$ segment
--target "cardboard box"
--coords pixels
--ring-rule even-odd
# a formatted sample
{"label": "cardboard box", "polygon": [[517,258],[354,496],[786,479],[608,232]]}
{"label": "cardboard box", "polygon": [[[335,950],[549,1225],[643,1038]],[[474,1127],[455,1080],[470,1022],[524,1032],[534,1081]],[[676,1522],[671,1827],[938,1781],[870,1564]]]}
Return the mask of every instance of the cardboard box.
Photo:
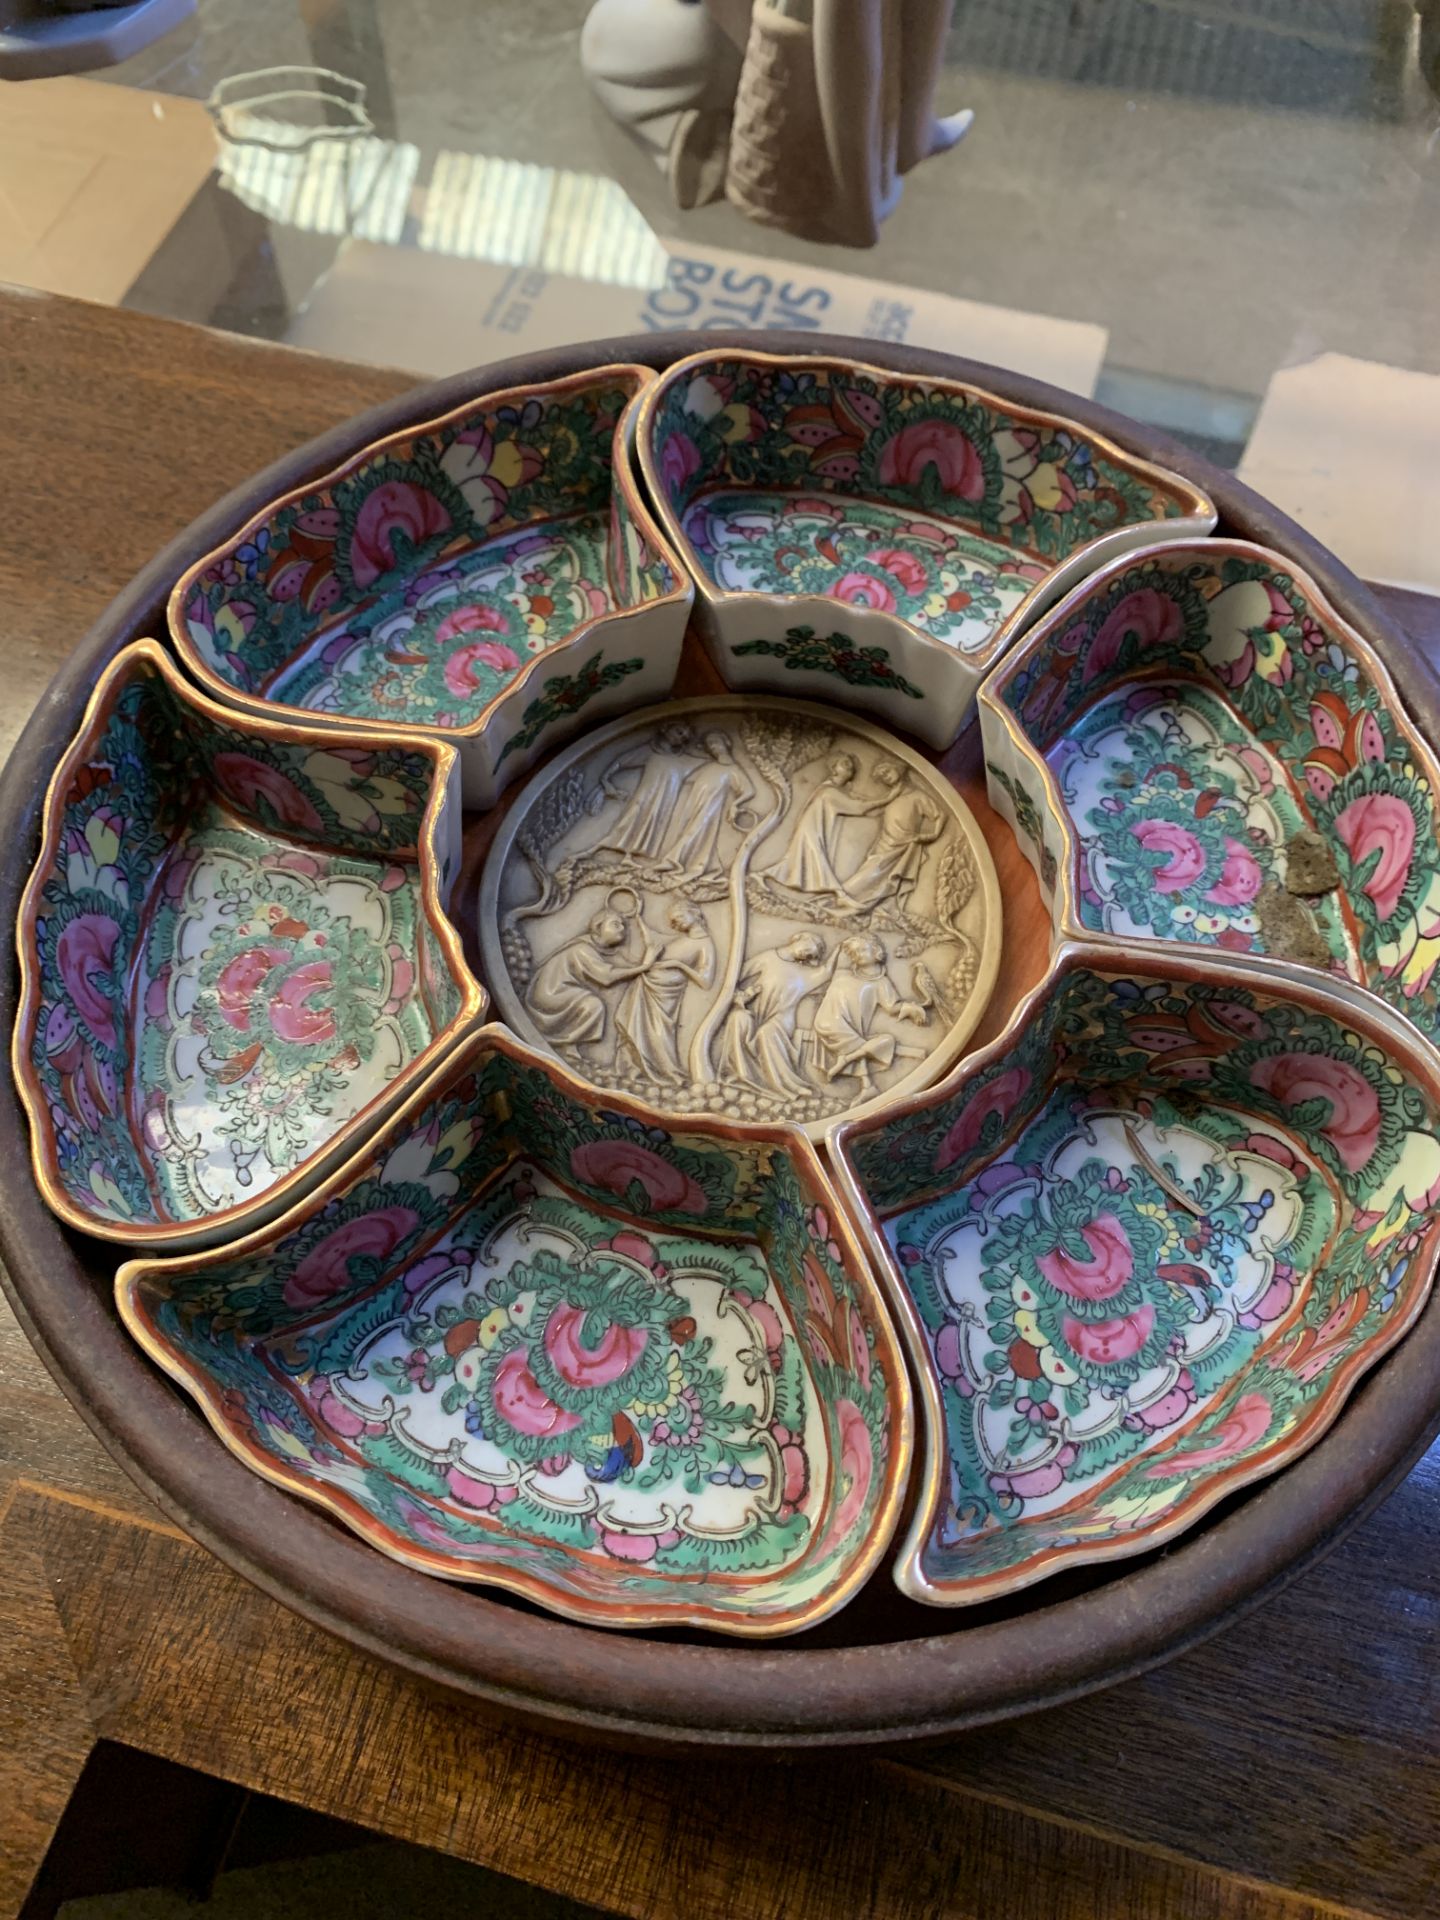
{"label": "cardboard box", "polygon": [[602,284],[542,270],[349,241],[288,332],[290,342],[333,355],[439,375],[522,351],[629,332],[746,327],[846,333],[940,348],[1028,373],[1084,395],[1093,395],[1108,336],[1097,326],[892,285],[850,274],[797,267],[783,261],[692,246],[672,251],[664,284],[647,289]]}
{"label": "cardboard box", "polygon": [[212,169],[217,149],[214,127],[200,102],[76,78],[56,78],[0,86],[0,281],[107,303],[118,304]]}
{"label": "cardboard box", "polygon": [[1277,373],[1270,382],[1238,476],[1296,519],[1364,578],[1440,594],[1440,378],[1331,353]]}

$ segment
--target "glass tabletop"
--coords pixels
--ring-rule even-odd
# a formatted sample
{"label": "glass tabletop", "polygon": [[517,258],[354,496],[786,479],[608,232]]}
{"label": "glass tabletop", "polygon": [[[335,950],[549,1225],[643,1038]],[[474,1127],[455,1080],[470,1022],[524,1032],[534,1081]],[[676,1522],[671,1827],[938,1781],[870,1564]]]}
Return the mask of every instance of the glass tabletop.
{"label": "glass tabletop", "polygon": [[1440,493],[1430,471],[1440,414],[1440,3],[1371,0],[955,0],[937,92],[938,111],[974,110],[965,139],[914,168],[871,249],[819,244],[750,220],[722,197],[703,203],[653,137],[670,97],[697,97],[682,55],[701,9],[685,0],[603,0],[636,21],[650,107],[642,139],[608,115],[581,66],[587,0],[200,0],[191,17],[118,65],[0,88],[0,275],[355,358],[440,374],[520,349],[644,327],[797,326],[908,340],[1022,368],[1105,400],[1231,464],[1372,575],[1440,589]]}

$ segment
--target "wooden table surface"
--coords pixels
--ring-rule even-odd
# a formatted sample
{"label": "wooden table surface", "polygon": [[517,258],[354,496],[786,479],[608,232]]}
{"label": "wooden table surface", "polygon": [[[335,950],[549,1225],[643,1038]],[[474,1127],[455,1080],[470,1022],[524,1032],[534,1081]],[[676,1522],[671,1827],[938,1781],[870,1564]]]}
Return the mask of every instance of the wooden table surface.
{"label": "wooden table surface", "polygon": [[[831,1756],[799,1763],[631,1757],[509,1729],[362,1658],[261,1595],[174,1529],[129,1481],[58,1392],[0,1299],[0,1915],[16,1911],[92,1746],[113,1740],[644,1920],[835,1920],[835,1916],[985,1916],[987,1920],[1242,1920],[1440,1912],[1440,1446],[1336,1552],[1251,1618],[1154,1674],[1042,1715],[894,1758]],[[138,566],[216,497],[294,444],[410,384],[409,378],[57,298],[0,291],[0,755],[7,752],[53,669]],[[1440,652],[1440,602],[1395,595],[1391,610]],[[1017,853],[1002,877],[1017,927],[1039,912],[1032,882]],[[27,1178],[17,1141],[5,1143],[11,1178]]]}

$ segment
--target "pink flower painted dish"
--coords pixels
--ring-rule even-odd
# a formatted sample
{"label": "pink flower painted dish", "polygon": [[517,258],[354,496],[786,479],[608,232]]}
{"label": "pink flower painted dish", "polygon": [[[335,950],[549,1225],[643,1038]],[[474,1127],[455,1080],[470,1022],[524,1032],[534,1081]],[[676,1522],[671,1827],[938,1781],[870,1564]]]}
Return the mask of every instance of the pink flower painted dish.
{"label": "pink flower painted dish", "polygon": [[870,1270],[813,1150],[798,1132],[675,1120],[591,1092],[494,1025],[471,1037],[407,1102],[382,1135],[277,1224],[225,1249],[182,1260],[129,1262],[116,1279],[121,1316],[142,1347],[195,1396],[222,1441],[263,1476],[326,1508],[383,1551],[425,1572],[499,1586],[574,1619],[609,1626],[686,1625],[757,1637],[796,1631],[836,1612],[874,1570],[894,1531],[911,1461],[913,1412],[903,1359]]}
{"label": "pink flower painted dish", "polygon": [[726,684],[853,704],[943,750],[956,738],[983,675],[1041,610],[1101,562],[1170,535],[1206,535],[1217,519],[1211,502],[1188,482],[1055,415],[1018,407],[973,388],[827,357],[785,358],[725,346],[676,362],[645,395],[638,410],[637,457],[656,510],[697,583],[697,624]]}
{"label": "pink flower painted dish", "polygon": [[1065,1567],[1138,1553],[1175,1537],[1227,1494],[1281,1468],[1327,1431],[1359,1377],[1406,1333],[1427,1298],[1440,1248],[1440,1067],[1431,1048],[1373,997],[1304,981],[1274,961],[1175,951],[1127,961],[1105,946],[1068,943],[1002,1036],[933,1090],[830,1136],[843,1189],[868,1222],[921,1384],[926,1433],[922,1493],[895,1572],[902,1591],[934,1606],[965,1605],[1025,1586]]}
{"label": "pink flower painted dish", "polygon": [[133,1247],[201,1245],[272,1219],[363,1140],[458,1038],[484,1016],[486,998],[467,968],[443,907],[459,852],[459,803],[454,750],[428,742],[401,745],[244,718],[195,692],[154,641],[127,647],[100,677],[80,732],[55,773],[45,802],[42,847],[22,901],[17,933],[23,993],[12,1046],[15,1078],[30,1121],[36,1183],[65,1223]]}
{"label": "pink flower painted dish", "polygon": [[275,502],[183,575],[170,600],[170,628],[181,657],[211,693],[251,713],[280,713],[311,724],[382,726],[392,739],[439,731],[459,748],[466,805],[490,806],[508,782],[585,723],[670,693],[694,589],[652,519],[630,474],[627,446],[634,400],[654,377],[646,367],[617,364],[546,384],[477,396],[458,409],[377,442],[337,470]]}
{"label": "pink flower painted dish", "polygon": [[1220,539],[1169,544],[1102,570],[1050,613],[998,669],[980,694],[990,801],[1013,826],[1053,906],[1058,932],[1189,943],[1318,967],[1372,989],[1434,1039],[1440,1032],[1440,834],[1435,809],[1440,768],[1371,645],[1334,613],[1312,581],[1280,555],[1247,543]]}

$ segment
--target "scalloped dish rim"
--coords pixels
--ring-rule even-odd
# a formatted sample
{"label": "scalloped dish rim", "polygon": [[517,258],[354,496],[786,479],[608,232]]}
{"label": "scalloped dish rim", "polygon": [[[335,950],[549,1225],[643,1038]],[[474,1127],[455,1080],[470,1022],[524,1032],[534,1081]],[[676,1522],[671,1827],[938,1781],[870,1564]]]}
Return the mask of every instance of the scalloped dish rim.
{"label": "scalloped dish rim", "polygon": [[[1003,692],[1033,656],[1091,595],[1105,590],[1129,568],[1186,552],[1236,556],[1277,565],[1358,658],[1423,765],[1435,793],[1440,797],[1440,757],[1424,736],[1379,653],[1358,629],[1338,612],[1304,568],[1273,547],[1224,535],[1160,541],[1136,554],[1111,561],[1081,581],[1050,608],[990,672],[976,694],[979,718],[1000,728],[1039,781],[1047,812],[1056,828],[1061,848],[1051,900],[1052,946],[1074,941],[1152,956],[1176,951],[1214,953],[1215,948],[1156,935],[1118,934],[1084,925],[1075,906],[1084,847],[1049,762],[1002,700]],[[1308,980],[1321,979],[1342,999],[1348,990],[1373,999],[1402,1021],[1406,1017],[1370,985],[1306,962],[1264,954],[1238,954],[1237,961],[1270,960]],[[1436,859],[1440,863],[1440,838],[1436,838]],[[1019,833],[1012,827],[1018,845],[1025,851]]]}
{"label": "scalloped dish rim", "polygon": [[[833,1176],[869,1249],[910,1360],[921,1414],[921,1466],[908,1521],[891,1566],[895,1584],[908,1598],[938,1609],[964,1609],[1028,1588],[1068,1568],[1098,1566],[1155,1551],[1188,1532],[1226,1496],[1276,1476],[1313,1447],[1337,1421],[1361,1381],[1410,1331],[1431,1297],[1440,1263],[1440,1209],[1433,1210],[1427,1273],[1404,1312],[1373,1343],[1346,1356],[1308,1418],[1268,1451],[1204,1479],[1174,1509],[1137,1529],[1103,1540],[1039,1550],[1010,1568],[962,1581],[930,1581],[923,1571],[923,1554],[943,1502],[948,1469],[947,1432],[937,1368],[916,1306],[847,1150],[849,1139],[941,1103],[1012,1050],[1027,1024],[1066,973],[1091,967],[1100,974],[1124,969],[1120,942],[1067,937],[1053,945],[1044,976],[1017,1004],[1001,1033],[924,1092],[895,1102],[889,1117],[837,1124],[825,1138]],[[1440,1105],[1440,1053],[1402,1017],[1363,987],[1339,994],[1270,956],[1214,955],[1169,943],[1151,943],[1132,970],[1165,978],[1164,960],[1174,962],[1172,977],[1238,984],[1262,984],[1280,1000],[1308,1001],[1320,1012],[1370,1026],[1367,1038],[1403,1055]]]}
{"label": "scalloped dish rim", "polygon": [[[642,363],[614,362],[574,375],[479,392],[458,406],[386,434],[310,480],[273,498],[249,516],[240,528],[186,569],[166,599],[166,629],[180,660],[213,698],[254,717],[283,714],[297,725],[352,731],[399,741],[443,741],[461,747],[481,741],[501,708],[527,691],[538,672],[569,654],[577,645],[599,631],[621,627],[636,616],[667,608],[689,609],[695,590],[694,578],[636,481],[628,455],[641,402],[658,376]],[[293,705],[234,687],[211,667],[189,635],[184,604],[202,576],[247,540],[281,510],[345,480],[384,453],[467,419],[478,410],[593,386],[608,375],[634,380],[634,389],[613,428],[611,471],[637,526],[674,575],[675,586],[656,598],[590,615],[562,637],[529,657],[506,685],[498,690],[475,717],[458,727],[442,728],[415,721],[346,715]]]}
{"label": "scalloped dish rim", "polygon": [[177,1252],[191,1250],[238,1225],[243,1233],[258,1215],[275,1221],[304,1199],[320,1165],[349,1156],[404,1097],[405,1085],[424,1080],[448,1050],[489,1017],[490,997],[465,960],[460,932],[442,902],[437,833],[444,813],[459,806],[455,749],[429,737],[405,744],[435,760],[435,775],[418,837],[419,902],[462,997],[456,1015],[406,1067],[368,1104],[343,1125],[328,1143],[254,1199],[196,1220],[131,1227],[81,1211],[66,1195],[55,1176],[56,1157],[48,1107],[29,1058],[41,1011],[41,984],[35,950],[35,931],[45,879],[58,856],[63,802],[74,770],[93,749],[124,679],[143,661],[156,668],[169,691],[181,702],[222,725],[330,752],[338,744],[335,731],[301,726],[286,720],[243,717],[192,685],[159,641],[144,637],[120,649],[92,688],[80,726],[53,771],[41,808],[41,843],[22,892],[14,934],[20,985],[10,1045],[12,1075],[29,1124],[31,1167],[43,1200],[66,1225],[123,1247],[168,1247]]}
{"label": "scalloped dish rim", "polygon": [[[509,1593],[573,1623],[610,1629],[697,1628],[730,1638],[768,1640],[796,1634],[833,1617],[869,1583],[892,1547],[911,1489],[916,1438],[916,1396],[903,1338],[891,1313],[885,1285],[817,1147],[790,1123],[750,1124],[668,1113],[617,1094],[603,1096],[614,1110],[672,1130],[774,1142],[793,1154],[833,1207],[832,1227],[838,1229],[847,1265],[868,1296],[878,1337],[885,1343],[892,1423],[882,1500],[842,1579],[794,1611],[761,1618],[738,1612],[720,1615],[686,1602],[666,1607],[574,1601],[529,1572],[452,1561],[443,1554],[405,1544],[348,1496],[277,1464],[275,1456],[241,1437],[224,1421],[210,1377],[187,1362],[154,1328],[141,1303],[142,1287],[151,1274],[174,1272],[182,1261],[141,1256],[125,1260],[115,1275],[114,1300],[123,1325],[150,1359],[190,1395],[221,1444],[263,1479],[330,1515],[387,1557],[426,1575]],[[386,1119],[384,1131],[397,1128],[488,1048],[541,1071],[583,1103],[593,1102],[595,1090],[497,1020],[471,1029]],[[374,1147],[374,1140],[355,1151],[281,1218],[182,1263],[192,1267],[219,1264],[256,1252],[343,1189]],[[676,1580],[676,1594],[704,1593],[704,1578]]]}
{"label": "scalloped dish rim", "polygon": [[[906,617],[885,609],[872,609],[873,616],[903,631],[973,682],[994,671],[1032,622],[1050,610],[1043,596],[1061,569],[1078,569],[1086,582],[1108,562],[1107,555],[1118,542],[1125,542],[1121,558],[1147,551],[1182,528],[1187,539],[1209,538],[1220,517],[1211,498],[1177,471],[1127,451],[1102,431],[1088,431],[1062,412],[1010,402],[980,385],[893,370],[842,355],[786,355],[722,345],[699,350],[671,364],[635,400],[634,454],[655,516],[693,582],[695,595],[714,611],[761,602],[780,607],[845,606],[822,595],[717,587],[667,499],[655,461],[652,427],[660,402],[671,387],[720,360],[741,360],[759,366],[842,369],[890,386],[920,386],[970,398],[1023,422],[1070,430],[1134,475],[1153,481],[1185,503],[1187,510],[1174,520],[1128,523],[1083,540],[1035,582],[974,653],[962,653]],[[1146,526],[1158,529],[1153,539],[1142,537]],[[864,495],[836,495],[863,501]]]}

